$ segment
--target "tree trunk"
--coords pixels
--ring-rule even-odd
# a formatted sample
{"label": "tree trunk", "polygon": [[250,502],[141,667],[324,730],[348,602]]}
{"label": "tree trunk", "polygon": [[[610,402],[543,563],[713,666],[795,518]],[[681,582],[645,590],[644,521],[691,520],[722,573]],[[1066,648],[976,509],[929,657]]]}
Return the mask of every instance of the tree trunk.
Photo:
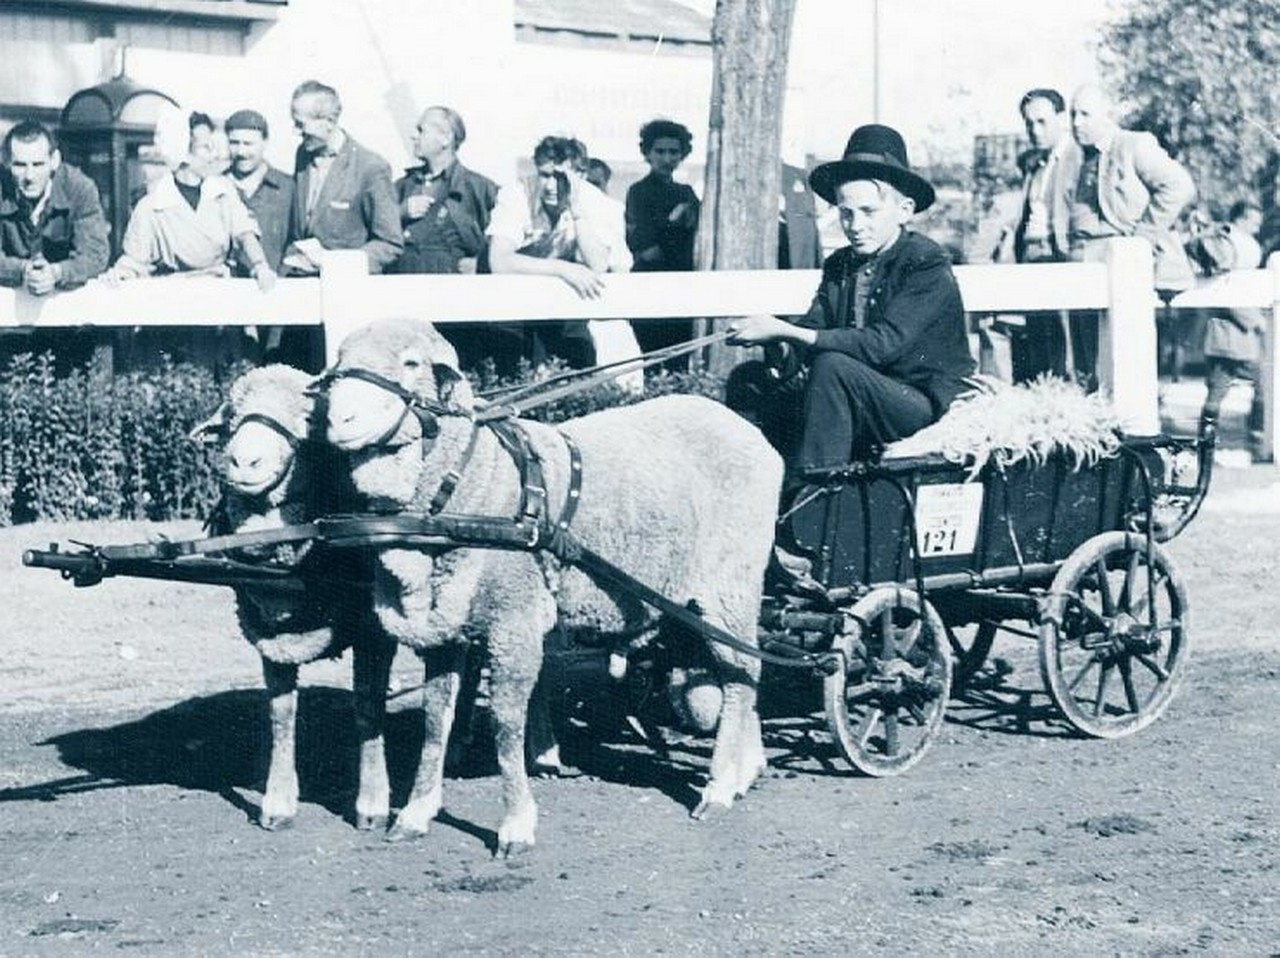
{"label": "tree trunk", "polygon": [[[704,194],[699,228],[697,258],[700,269],[776,269],[778,248],[778,204],[781,176],[781,135],[790,36],[796,0],[718,0],[713,23],[713,74]],[[742,357],[742,350],[717,344],[708,359],[711,371],[726,372]],[[710,329],[725,322],[707,321]]]}

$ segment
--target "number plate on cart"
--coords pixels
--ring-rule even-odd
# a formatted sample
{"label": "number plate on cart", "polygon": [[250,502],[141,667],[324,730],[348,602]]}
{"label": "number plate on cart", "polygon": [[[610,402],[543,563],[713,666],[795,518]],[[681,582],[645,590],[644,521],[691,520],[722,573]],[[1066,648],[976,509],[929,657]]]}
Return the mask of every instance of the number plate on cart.
{"label": "number plate on cart", "polygon": [[984,489],[982,483],[924,484],[916,489],[915,516],[918,551],[922,558],[971,554],[975,548],[983,499]]}

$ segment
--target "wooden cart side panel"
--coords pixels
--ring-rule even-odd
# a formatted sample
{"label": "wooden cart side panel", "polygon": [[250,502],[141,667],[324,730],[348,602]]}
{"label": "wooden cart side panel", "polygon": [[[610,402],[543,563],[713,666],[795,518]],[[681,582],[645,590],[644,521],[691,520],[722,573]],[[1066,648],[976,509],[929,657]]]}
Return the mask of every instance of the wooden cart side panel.
{"label": "wooden cart side panel", "polygon": [[[1046,463],[1018,462],[1001,471],[990,466],[978,480],[984,488],[975,546],[971,553],[921,558],[923,575],[931,575],[1061,562],[1078,546],[1100,532],[1122,529],[1132,501],[1141,490],[1136,488],[1133,467],[1124,457],[1113,457],[1076,468],[1065,456],[1053,456]],[[797,511],[787,522],[789,535],[802,550],[815,556],[815,574],[829,589],[912,579],[911,528],[906,503],[897,485],[906,489],[914,500],[921,486],[942,483],[964,483],[965,472],[957,466],[954,470],[908,469],[886,475],[853,476]]]}

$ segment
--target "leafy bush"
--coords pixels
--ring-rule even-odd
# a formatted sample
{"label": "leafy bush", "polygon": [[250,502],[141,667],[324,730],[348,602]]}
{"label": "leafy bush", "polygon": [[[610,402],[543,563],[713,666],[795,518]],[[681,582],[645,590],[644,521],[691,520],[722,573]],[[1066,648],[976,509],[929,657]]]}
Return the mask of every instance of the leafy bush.
{"label": "leafy bush", "polygon": [[[158,369],[112,376],[94,365],[57,376],[52,354],[18,354],[0,373],[0,526],[37,520],[205,518],[220,495],[213,457],[205,447],[187,441],[189,430],[214,410],[224,397],[224,383],[206,368],[166,360]],[[528,412],[528,417],[555,423],[598,410],[671,393],[694,393],[721,399],[724,381],[705,372],[660,371],[649,374],[643,395],[627,393],[610,380]],[[559,361],[535,368],[524,363],[514,377],[498,378],[490,367],[470,373],[478,391],[517,387],[568,371]],[[231,369],[227,382],[244,369]]]}
{"label": "leafy bush", "polygon": [[218,496],[218,484],[209,452],[185,440],[188,432],[220,403],[224,391],[211,372],[191,365],[166,362],[157,370],[110,377],[100,367],[79,368],[62,377],[55,375],[53,355],[17,355],[0,374],[0,525],[39,519],[61,520],[115,518],[158,519],[204,517]]}

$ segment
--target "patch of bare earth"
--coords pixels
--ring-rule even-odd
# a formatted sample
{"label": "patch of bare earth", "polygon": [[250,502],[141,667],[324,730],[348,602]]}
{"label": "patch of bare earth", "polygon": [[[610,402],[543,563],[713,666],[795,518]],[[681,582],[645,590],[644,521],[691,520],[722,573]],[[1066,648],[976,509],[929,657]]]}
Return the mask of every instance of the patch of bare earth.
{"label": "patch of bare earth", "polygon": [[[1280,947],[1280,762],[1275,705],[1280,687],[1280,591],[1274,587],[1280,516],[1209,508],[1169,550],[1186,578],[1192,605],[1193,669],[1163,719],[1133,738],[1107,742],[1078,739],[1052,714],[1026,640],[1001,637],[995,651],[1014,666],[1004,690],[954,702],[940,742],[919,766],[896,780],[857,779],[837,759],[819,722],[772,717],[765,725],[772,767],[760,786],[728,814],[701,824],[687,818],[709,756],[709,741],[696,740],[661,756],[626,735],[580,736],[570,744],[587,777],[535,783],[541,818],[537,850],[513,862],[495,861],[487,850],[501,813],[498,781],[482,766],[447,782],[446,811],[423,841],[394,845],[349,826],[356,760],[346,660],[304,667],[299,754],[303,806],[294,830],[269,834],[253,826],[267,733],[257,657],[236,634],[228,591],[121,579],[79,591],[49,572],[20,568],[20,549],[54,540],[137,541],[154,528],[141,524],[26,527],[0,531],[4,655],[0,664],[0,955],[68,955],[109,949],[141,954],[810,954],[1275,954]],[[421,732],[415,711],[404,709],[389,721],[389,757],[397,804],[407,795]],[[1251,469],[1225,477],[1215,495],[1264,494],[1275,473]],[[418,666],[399,662],[396,675],[411,683]]]}

